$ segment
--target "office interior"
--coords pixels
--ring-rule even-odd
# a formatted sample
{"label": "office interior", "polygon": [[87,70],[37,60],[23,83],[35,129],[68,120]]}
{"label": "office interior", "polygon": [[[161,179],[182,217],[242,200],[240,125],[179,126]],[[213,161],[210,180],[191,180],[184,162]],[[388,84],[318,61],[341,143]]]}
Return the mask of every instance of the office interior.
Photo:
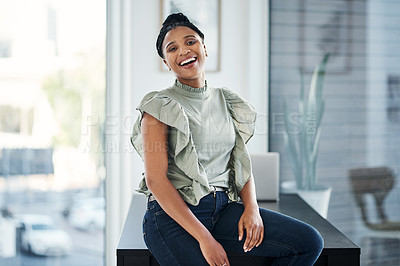
{"label": "office interior", "polygon": [[[250,102],[258,112],[255,134],[247,146],[251,154],[279,152],[279,183],[295,182],[296,178],[292,153],[286,142],[300,135],[319,135],[315,153],[315,180],[320,185],[331,189],[325,218],[361,248],[361,265],[400,265],[400,53],[398,48],[400,43],[400,0],[225,0],[189,1],[175,0],[64,0],[2,1],[0,5],[0,264],[17,266],[28,265],[116,265],[115,253],[132,197],[142,177],[143,163],[130,143],[132,127],[139,114],[136,108],[145,93],[170,87],[176,78],[165,67],[156,53],[155,42],[162,21],[169,12],[182,11],[202,25],[209,57],[206,72],[208,86],[230,88]],[[298,103],[309,98],[315,69],[328,54],[322,82],[320,98],[324,106],[302,123]],[[35,222],[42,227],[53,228],[59,237],[51,239],[43,236],[29,237],[27,233]]]}

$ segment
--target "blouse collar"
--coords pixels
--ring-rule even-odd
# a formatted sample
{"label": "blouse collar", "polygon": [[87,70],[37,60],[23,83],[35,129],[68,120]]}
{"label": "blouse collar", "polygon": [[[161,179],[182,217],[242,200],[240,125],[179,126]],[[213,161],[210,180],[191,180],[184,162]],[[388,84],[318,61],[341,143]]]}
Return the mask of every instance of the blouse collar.
{"label": "blouse collar", "polygon": [[207,98],[209,94],[209,90],[207,85],[207,81],[205,81],[205,85],[202,87],[198,88],[192,87],[188,85],[183,84],[176,79],[173,88],[179,93],[185,96],[193,98],[202,99],[203,99]]}

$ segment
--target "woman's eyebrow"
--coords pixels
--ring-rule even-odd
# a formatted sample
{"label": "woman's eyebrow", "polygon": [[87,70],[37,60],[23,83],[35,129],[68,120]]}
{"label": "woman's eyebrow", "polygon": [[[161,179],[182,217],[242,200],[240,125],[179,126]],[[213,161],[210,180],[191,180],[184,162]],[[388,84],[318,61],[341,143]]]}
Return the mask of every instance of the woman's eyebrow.
{"label": "woman's eyebrow", "polygon": [[184,37],[185,39],[191,37],[192,37],[196,38],[196,36],[192,35],[188,35]]}
{"label": "woman's eyebrow", "polygon": [[[184,37],[184,39],[194,37],[192,38],[196,38],[196,36],[195,35],[188,35]],[[168,43],[165,48],[166,49],[171,45],[175,43],[175,41],[171,41],[173,42]]]}
{"label": "woman's eyebrow", "polygon": [[166,45],[165,49],[166,49],[171,45],[175,43],[175,41],[174,41],[170,42],[170,43]]}

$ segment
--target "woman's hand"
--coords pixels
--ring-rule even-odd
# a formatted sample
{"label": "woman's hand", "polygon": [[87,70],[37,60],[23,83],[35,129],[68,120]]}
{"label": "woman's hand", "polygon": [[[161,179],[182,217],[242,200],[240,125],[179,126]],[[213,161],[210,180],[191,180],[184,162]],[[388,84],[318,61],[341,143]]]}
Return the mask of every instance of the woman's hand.
{"label": "woman's hand", "polygon": [[244,231],[246,231],[246,235],[245,242],[243,248],[245,252],[247,252],[260,245],[263,240],[264,236],[264,227],[262,219],[259,212],[258,206],[253,207],[249,207],[245,209],[239,221],[238,227],[239,235],[239,241],[243,240],[244,235]]}
{"label": "woman's hand", "polygon": [[229,266],[230,264],[226,253],[224,249],[220,243],[218,243],[210,234],[209,238],[199,242],[202,253],[209,265],[216,266]]}

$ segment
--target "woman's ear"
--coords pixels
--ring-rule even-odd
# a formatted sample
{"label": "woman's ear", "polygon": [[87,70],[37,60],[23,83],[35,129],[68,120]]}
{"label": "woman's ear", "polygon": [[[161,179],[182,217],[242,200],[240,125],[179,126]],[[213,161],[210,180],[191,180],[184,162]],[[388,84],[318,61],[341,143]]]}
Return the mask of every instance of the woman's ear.
{"label": "woman's ear", "polygon": [[164,64],[166,65],[169,71],[171,71],[171,67],[170,67],[165,59],[163,59]]}

